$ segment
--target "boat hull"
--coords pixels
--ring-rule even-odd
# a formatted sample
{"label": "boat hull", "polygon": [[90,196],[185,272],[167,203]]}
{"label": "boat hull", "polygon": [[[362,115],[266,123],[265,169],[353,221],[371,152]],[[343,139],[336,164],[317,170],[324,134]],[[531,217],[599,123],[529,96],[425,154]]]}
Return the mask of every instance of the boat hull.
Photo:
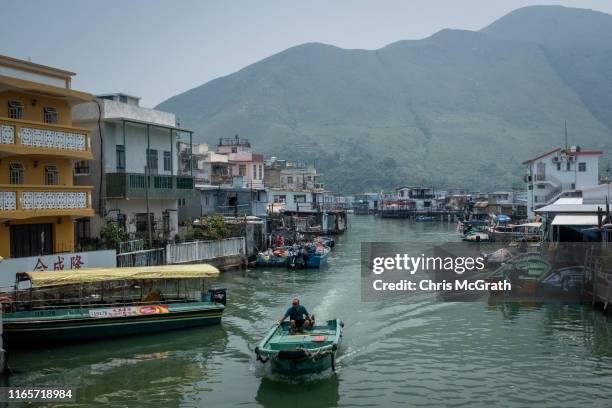
{"label": "boat hull", "polygon": [[320,358],[313,359],[313,358],[306,357],[299,359],[277,359],[272,361],[272,369],[275,371],[280,373],[297,375],[310,374],[324,371],[330,368],[332,364],[332,358],[334,358],[331,353]]}
{"label": "boat hull", "polygon": [[191,307],[168,305],[168,313],[101,318],[97,317],[90,317],[90,311],[95,309],[73,309],[67,314],[62,315],[59,310],[52,313],[42,313],[37,317],[13,317],[11,313],[5,313],[4,318],[4,333],[6,337],[7,348],[20,348],[34,346],[71,343],[146,334],[210,325],[220,324],[224,306],[210,303],[202,307]]}

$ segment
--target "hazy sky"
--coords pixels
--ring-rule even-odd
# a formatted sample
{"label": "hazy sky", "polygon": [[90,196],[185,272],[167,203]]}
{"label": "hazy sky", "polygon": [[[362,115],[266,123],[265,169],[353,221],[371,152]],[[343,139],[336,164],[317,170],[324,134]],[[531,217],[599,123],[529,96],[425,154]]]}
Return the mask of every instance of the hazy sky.
{"label": "hazy sky", "polygon": [[238,70],[254,62],[295,45],[307,42],[322,42],[346,48],[375,49],[402,39],[419,39],[430,35],[443,28],[480,29],[512,10],[526,5],[553,4],[594,9],[612,14],[612,0],[395,0],[298,1],[238,0],[200,1],[174,0],[52,0],[2,0],[0,32],[0,53],[70,70],[77,73],[73,88],[93,93],[120,92],[141,96],[143,105],[151,107],[171,96]]}

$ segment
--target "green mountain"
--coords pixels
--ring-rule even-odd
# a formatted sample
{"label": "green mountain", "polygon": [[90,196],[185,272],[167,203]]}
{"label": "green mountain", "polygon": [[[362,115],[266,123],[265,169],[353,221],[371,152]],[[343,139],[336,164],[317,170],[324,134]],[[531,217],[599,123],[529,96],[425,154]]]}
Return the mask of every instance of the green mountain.
{"label": "green mountain", "polygon": [[328,187],[345,193],[392,188],[399,185],[425,183],[441,187],[460,187],[492,189],[521,185],[522,161],[563,144],[565,119],[568,123],[570,143],[610,151],[612,141],[612,16],[592,11],[551,6],[523,8],[509,14],[481,31],[443,30],[424,40],[396,42],[378,50],[348,50],[318,43],[306,44],[288,49],[225,77],[219,78],[171,98],[157,108],[177,113],[182,126],[194,129],[196,140],[214,144],[218,138],[239,134],[250,139],[256,151],[289,159],[315,161]]}

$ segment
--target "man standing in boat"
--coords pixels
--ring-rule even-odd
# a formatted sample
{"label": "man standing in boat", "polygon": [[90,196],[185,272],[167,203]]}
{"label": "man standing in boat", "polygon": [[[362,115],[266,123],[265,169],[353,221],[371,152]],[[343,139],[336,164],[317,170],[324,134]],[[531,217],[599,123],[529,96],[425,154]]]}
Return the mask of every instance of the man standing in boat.
{"label": "man standing in boat", "polygon": [[298,298],[294,298],[292,302],[292,306],[288,308],[284,315],[276,324],[279,325],[288,317],[290,318],[291,332],[292,334],[303,333],[305,329],[313,326],[315,319],[314,315],[309,315],[309,314],[304,306],[300,305],[300,302]]}

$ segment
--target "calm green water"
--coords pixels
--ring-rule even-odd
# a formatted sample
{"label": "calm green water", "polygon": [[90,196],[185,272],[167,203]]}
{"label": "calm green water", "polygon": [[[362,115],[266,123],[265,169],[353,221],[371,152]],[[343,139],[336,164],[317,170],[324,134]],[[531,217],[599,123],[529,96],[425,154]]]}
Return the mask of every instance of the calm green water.
{"label": "calm green water", "polygon": [[[11,386],[68,386],[76,388],[80,406],[179,407],[264,406],[285,408],[296,405],[314,407],[344,406],[491,407],[610,407],[612,399],[612,322],[601,313],[588,307],[560,305],[528,306],[489,306],[483,303],[410,303],[395,301],[364,303],[360,302],[359,241],[409,241],[417,248],[457,239],[453,226],[353,216],[349,232],[339,238],[327,268],[317,271],[256,270],[224,273],[217,284],[229,288],[229,303],[221,326],[10,355],[10,364],[18,372],[8,380]],[[336,374],[310,376],[298,382],[274,375],[254,359],[253,349],[274,320],[278,318],[297,294],[304,305],[321,319],[339,316],[346,325]]]}

